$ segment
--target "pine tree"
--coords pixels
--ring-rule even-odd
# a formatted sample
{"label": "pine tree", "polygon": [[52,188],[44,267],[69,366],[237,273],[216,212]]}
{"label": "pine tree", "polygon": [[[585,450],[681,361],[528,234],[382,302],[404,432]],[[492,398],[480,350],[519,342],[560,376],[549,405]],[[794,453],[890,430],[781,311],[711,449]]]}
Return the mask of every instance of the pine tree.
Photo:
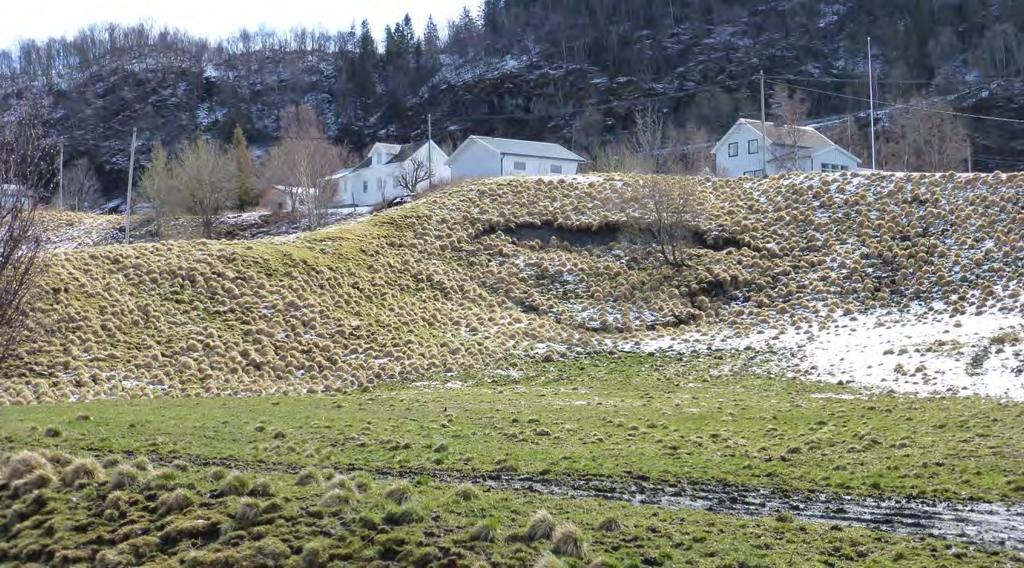
{"label": "pine tree", "polygon": [[236,125],[233,133],[232,152],[235,164],[235,179],[238,209],[243,211],[257,205],[259,201],[255,188],[255,176],[253,163],[250,155],[246,138],[241,127]]}

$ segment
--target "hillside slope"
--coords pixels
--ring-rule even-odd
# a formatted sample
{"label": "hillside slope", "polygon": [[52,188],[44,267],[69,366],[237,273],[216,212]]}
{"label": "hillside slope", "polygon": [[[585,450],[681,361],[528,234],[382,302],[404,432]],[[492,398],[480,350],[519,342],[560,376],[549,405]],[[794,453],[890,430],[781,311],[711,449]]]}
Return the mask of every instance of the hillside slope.
{"label": "hillside slope", "polygon": [[[304,236],[245,242],[186,242],[100,247],[55,253],[31,322],[30,339],[2,374],[1,401],[15,403],[91,398],[329,392],[439,372],[481,368],[509,354],[606,349],[610,339],[681,333],[680,327],[739,333],[767,327],[801,329],[842,316],[886,308],[945,313],[1022,313],[1021,287],[1024,268],[1024,175],[860,175],[843,173],[793,175],[763,180],[610,176],[555,179],[503,179],[466,183],[391,212]],[[626,243],[618,230],[629,210],[619,206],[648,183],[681,184],[711,204],[680,270],[663,265],[647,243]]]}

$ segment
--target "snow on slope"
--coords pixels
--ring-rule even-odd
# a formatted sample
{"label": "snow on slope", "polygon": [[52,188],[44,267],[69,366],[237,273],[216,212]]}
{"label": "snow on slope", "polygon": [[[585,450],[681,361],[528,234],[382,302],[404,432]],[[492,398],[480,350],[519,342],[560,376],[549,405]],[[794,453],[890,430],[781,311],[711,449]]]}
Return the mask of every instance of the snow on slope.
{"label": "snow on slope", "polygon": [[691,355],[705,350],[750,349],[782,355],[787,374],[830,382],[861,385],[868,388],[926,395],[986,396],[1024,400],[1024,316],[1018,313],[967,314],[956,317],[918,313],[899,313],[890,311],[840,317],[830,325],[816,325],[804,330],[765,327],[747,335],[737,335],[710,330],[617,344],[618,350]]}

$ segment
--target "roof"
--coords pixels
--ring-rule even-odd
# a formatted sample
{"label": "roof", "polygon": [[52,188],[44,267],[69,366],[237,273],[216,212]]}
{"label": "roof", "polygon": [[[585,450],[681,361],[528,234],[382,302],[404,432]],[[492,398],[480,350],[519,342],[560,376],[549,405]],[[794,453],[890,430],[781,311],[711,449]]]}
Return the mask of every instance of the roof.
{"label": "roof", "polygon": [[[476,141],[501,154],[537,157],[557,159],[580,162],[585,162],[585,159],[558,144],[553,143],[478,136],[470,136],[465,143]],[[458,151],[452,154],[453,159]]]}
{"label": "roof", "polygon": [[[815,129],[807,126],[784,126],[771,122],[765,122],[765,137],[777,144],[793,145],[814,150],[818,150],[836,145],[834,143]],[[740,118],[738,122],[750,126],[760,134],[762,123],[757,120]]]}
{"label": "roof", "polygon": [[421,148],[426,144],[426,140],[402,145],[382,143],[376,143],[368,156],[357,165],[349,169],[337,172],[331,177],[336,178],[340,178],[356,171],[368,168],[373,165],[373,154],[375,150],[379,148],[391,152],[395,152],[384,165],[401,163],[407,160]]}
{"label": "roof", "polygon": [[[859,163],[861,160],[829,139],[811,126],[787,126],[765,121],[764,135],[768,144],[774,144],[786,146],[793,145],[807,152],[800,152],[801,155],[815,155],[823,151],[835,147]],[[742,125],[748,126],[760,134],[762,133],[761,121],[752,119],[740,118],[716,144],[710,153],[717,154],[723,141],[727,139],[736,128]]]}
{"label": "roof", "polygon": [[421,148],[426,144],[425,140],[424,142],[411,143],[400,146],[399,152],[390,159],[386,164],[401,163],[407,160]]}

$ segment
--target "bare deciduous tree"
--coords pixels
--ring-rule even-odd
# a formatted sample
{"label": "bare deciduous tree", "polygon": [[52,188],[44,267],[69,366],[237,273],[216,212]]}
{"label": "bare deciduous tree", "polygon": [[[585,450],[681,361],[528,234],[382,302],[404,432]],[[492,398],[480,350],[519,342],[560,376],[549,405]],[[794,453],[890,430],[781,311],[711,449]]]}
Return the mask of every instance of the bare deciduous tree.
{"label": "bare deciduous tree", "polygon": [[154,229],[158,237],[162,236],[164,227],[164,221],[171,215],[179,211],[182,206],[182,197],[179,192],[179,188],[172,178],[172,169],[167,154],[162,145],[158,142],[154,145],[150,164],[143,174],[139,187],[141,197],[149,202],[153,217]]}
{"label": "bare deciduous tree", "polygon": [[313,110],[307,106],[289,107],[281,113],[282,137],[280,144],[270,150],[261,170],[261,179],[266,186],[276,188],[287,197],[291,214],[302,220],[311,228],[320,227],[325,220],[328,209],[333,199],[337,181],[329,177],[350,159],[348,152],[331,144],[326,138],[323,127]]}
{"label": "bare deciduous tree", "polygon": [[214,223],[220,214],[234,202],[236,195],[233,183],[234,177],[234,163],[231,155],[221,144],[198,138],[184,148],[173,162],[171,179],[186,211],[199,218],[205,238],[212,238]]}
{"label": "bare deciduous tree", "polygon": [[410,194],[415,194],[419,185],[424,182],[428,181],[431,177],[431,173],[429,165],[418,158],[409,159],[395,178],[396,186]]}
{"label": "bare deciduous tree", "polygon": [[943,102],[929,102],[919,98],[913,98],[908,106],[892,110],[889,117],[889,126],[884,130],[881,157],[883,169],[894,171],[923,172],[962,171],[965,167],[969,151],[969,137],[949,105]]}
{"label": "bare deciduous tree", "polygon": [[53,165],[56,158],[53,145],[46,139],[42,121],[42,111],[37,101],[23,101],[17,115],[0,133],[0,363],[8,358],[24,332],[26,311],[36,281],[41,271],[40,257],[44,242],[36,226],[36,212],[40,202],[51,194],[54,183]]}
{"label": "bare deciduous tree", "polygon": [[802,94],[793,92],[787,87],[780,87],[773,96],[772,109],[775,119],[778,140],[774,140],[775,144],[771,145],[773,153],[771,157],[776,160],[779,171],[800,171],[803,157],[800,151],[800,145],[802,134],[801,124],[806,120],[808,112],[808,103]]}
{"label": "bare deciduous tree", "polygon": [[685,180],[651,177],[640,181],[634,186],[626,188],[613,204],[626,221],[624,227],[634,238],[651,241],[666,264],[676,267],[685,266],[685,250],[693,244],[698,228],[706,215],[707,207],[706,197],[701,191],[698,183]]}
{"label": "bare deciduous tree", "polygon": [[92,165],[87,158],[79,158],[65,172],[64,186],[65,198],[65,205],[74,211],[81,211],[95,207],[98,203],[100,196],[99,192],[100,184]]}
{"label": "bare deciduous tree", "polygon": [[706,129],[701,128],[688,127],[680,129],[676,128],[670,129],[667,135],[668,142],[672,150],[665,165],[666,173],[672,173],[696,175],[709,175],[713,172],[715,165],[710,149],[713,145],[713,139]]}

